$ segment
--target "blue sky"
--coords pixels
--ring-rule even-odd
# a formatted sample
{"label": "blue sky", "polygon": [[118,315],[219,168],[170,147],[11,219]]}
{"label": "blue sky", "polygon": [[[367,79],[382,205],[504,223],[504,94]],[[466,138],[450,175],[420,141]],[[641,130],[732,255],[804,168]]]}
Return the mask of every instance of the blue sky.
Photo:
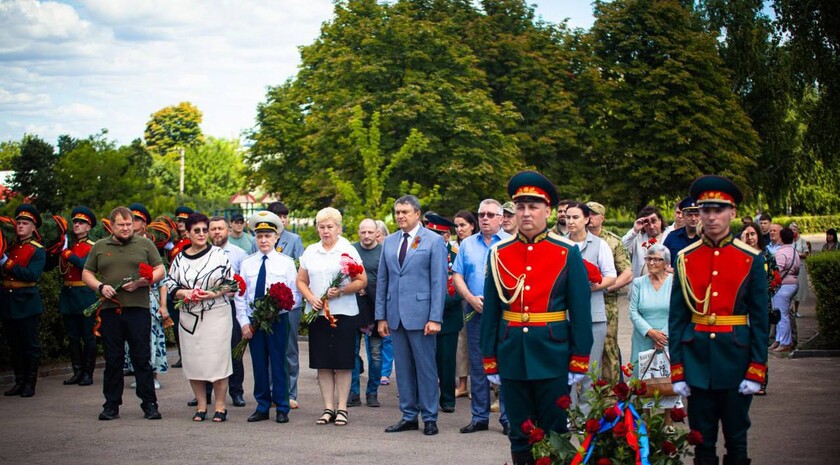
{"label": "blue sky", "polygon": [[[277,85],[295,74],[299,61],[298,46],[310,43],[317,37],[321,23],[332,18],[332,0],[0,0],[0,140],[19,140],[26,133],[37,134],[53,144],[61,133],[83,138],[107,127],[110,138],[124,144],[142,136],[144,127],[153,111],[188,100],[204,112],[204,134],[232,139],[253,126],[257,103],[263,100],[267,85]],[[591,2],[586,0],[536,0],[536,12],[547,21],[556,23],[570,17],[569,26],[588,28],[592,25]]]}

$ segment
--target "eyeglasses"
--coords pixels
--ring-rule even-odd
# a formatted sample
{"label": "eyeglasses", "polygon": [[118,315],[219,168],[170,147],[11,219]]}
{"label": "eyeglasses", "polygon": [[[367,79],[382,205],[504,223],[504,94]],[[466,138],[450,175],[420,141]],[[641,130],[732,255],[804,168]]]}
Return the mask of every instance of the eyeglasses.
{"label": "eyeglasses", "polygon": [[193,234],[207,234],[209,230],[207,229],[209,228],[195,228],[191,230],[192,235]]}
{"label": "eyeglasses", "polygon": [[492,219],[499,215],[497,213],[487,212],[479,212],[478,214],[479,218],[483,218]]}
{"label": "eyeglasses", "polygon": [[645,262],[652,263],[664,262],[664,260],[663,258],[655,257],[645,257],[644,260]]}

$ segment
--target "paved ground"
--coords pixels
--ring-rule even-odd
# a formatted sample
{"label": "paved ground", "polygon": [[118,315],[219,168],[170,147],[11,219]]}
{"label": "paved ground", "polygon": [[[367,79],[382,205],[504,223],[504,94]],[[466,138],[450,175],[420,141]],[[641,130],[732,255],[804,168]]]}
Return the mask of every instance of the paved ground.
{"label": "paved ground", "polygon": [[[96,384],[90,387],[62,386],[63,374],[40,378],[36,396],[30,399],[0,397],[0,463],[25,464],[172,463],[255,463],[312,461],[348,464],[502,464],[509,459],[507,439],[501,435],[497,413],[492,416],[491,431],[464,435],[457,430],[469,422],[469,399],[459,399],[455,414],[439,414],[440,435],[426,438],[419,431],[385,435],[382,430],[399,418],[395,384],[380,390],[381,408],[356,407],[350,410],[350,425],[343,427],[314,425],[322,408],[313,370],[304,369],[300,383],[301,409],[292,411],[290,424],[280,425],[270,421],[254,424],[244,422],[255,405],[249,393],[247,408],[230,408],[229,422],[221,424],[191,422],[192,409],[184,404],[193,395],[179,369],[173,369],[161,377],[164,386],[158,393],[163,421],[144,421],[134,392],[127,389],[119,421],[102,422],[95,419],[101,409],[101,370],[96,371]],[[828,463],[840,457],[840,423],[835,414],[840,374],[840,358],[817,358],[794,359],[771,357],[769,396],[754,398],[752,410],[753,427],[750,432],[750,449],[754,464],[783,463],[787,464]],[[816,330],[812,299],[802,307],[803,318],[798,319],[802,341]],[[629,353],[630,325],[625,302],[621,311],[621,345],[624,353]],[[303,343],[302,359],[307,366],[307,345]],[[246,368],[246,390],[253,386]]]}

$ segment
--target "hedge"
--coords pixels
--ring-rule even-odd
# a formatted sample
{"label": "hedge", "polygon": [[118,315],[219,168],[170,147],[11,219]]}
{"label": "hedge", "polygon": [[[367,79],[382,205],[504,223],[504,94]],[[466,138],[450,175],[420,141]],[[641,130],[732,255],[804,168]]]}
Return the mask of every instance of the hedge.
{"label": "hedge", "polygon": [[773,222],[787,227],[792,222],[796,222],[802,234],[823,234],[827,229],[832,228],[836,229],[840,228],[840,215],[824,215],[822,216],[781,216],[773,218]]}
{"label": "hedge", "polygon": [[820,336],[824,343],[832,347],[840,347],[840,291],[836,283],[840,283],[840,251],[832,251],[813,254],[806,259],[807,269],[816,294],[816,312]]}

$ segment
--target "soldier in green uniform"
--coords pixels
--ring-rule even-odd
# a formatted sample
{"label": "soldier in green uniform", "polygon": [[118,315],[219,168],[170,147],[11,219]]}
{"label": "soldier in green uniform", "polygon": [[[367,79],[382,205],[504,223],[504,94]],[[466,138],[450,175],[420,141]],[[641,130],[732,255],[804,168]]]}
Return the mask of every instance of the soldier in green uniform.
{"label": "soldier in green uniform", "polygon": [[43,306],[37,282],[42,274],[46,260],[44,247],[33,239],[35,231],[41,224],[41,218],[36,208],[30,204],[22,204],[15,211],[17,239],[0,259],[2,270],[2,297],[0,297],[0,318],[3,322],[4,335],[10,350],[15,378],[15,382],[12,388],[4,392],[4,396],[13,396],[30,397],[34,396],[41,353],[38,331],[40,316],[43,312]]}
{"label": "soldier in green uniform", "polygon": [[556,189],[546,177],[536,171],[523,171],[513,176],[508,184],[508,193],[516,204],[518,234],[500,242],[491,248],[485,285],[485,296],[481,326],[481,345],[485,371],[492,382],[500,382],[511,428],[509,436],[514,465],[534,463],[528,438],[522,429],[523,422],[529,419],[546,431],[567,432],[566,411],[556,405],[556,400],[584,378],[589,366],[589,355],[593,340],[588,277],[579,249],[571,242],[547,229],[547,219],[558,200]]}
{"label": "soldier in green uniform", "polygon": [[96,342],[93,330],[95,323],[95,316],[84,317],[83,311],[97,300],[95,292],[86,286],[80,277],[89,252],[95,241],[88,239],[88,231],[98,223],[95,214],[86,206],[77,206],[71,213],[73,239],[68,248],[61,252],[60,269],[63,279],[59,302],[59,312],[62,316],[69,341],[69,352],[74,376],[64,381],[65,385],[77,385],[87,386],[93,383],[92,376],[95,366],[97,351]]}
{"label": "soldier in green uniform", "polygon": [[450,242],[451,230],[456,226],[452,221],[439,215],[427,213],[425,217],[427,221],[426,228],[441,235],[446,245],[447,251],[447,269],[448,273],[447,292],[444,304],[443,320],[441,329],[437,336],[436,362],[440,381],[440,410],[447,413],[454,412],[456,401],[455,391],[456,383],[456,356],[458,340],[458,334],[464,325],[464,318],[461,295],[455,292],[452,275],[452,265],[458,252],[458,247]]}
{"label": "soldier in green uniform", "polygon": [[747,465],[751,462],[747,454],[747,432],[750,426],[749,409],[752,398],[766,377],[768,326],[768,298],[764,259],[760,251],[733,237],[729,224],[737,215],[736,207],[742,200],[741,190],[728,179],[717,176],[702,176],[694,181],[690,188],[690,194],[700,207],[703,231],[701,240],[691,244],[678,254],[673,287],[669,318],[669,334],[672,380],[675,392],[688,398],[689,427],[702,433],[703,442],[695,447],[695,465],[717,465],[716,446],[719,422],[722,427],[727,452],[723,460],[723,465]]}
{"label": "soldier in green uniform", "polygon": [[621,237],[603,228],[603,223],[605,219],[605,208],[602,204],[595,202],[588,202],[587,205],[590,209],[588,230],[594,235],[607,242],[613,254],[614,265],[618,275],[614,284],[608,287],[604,297],[607,320],[607,330],[601,362],[601,378],[611,384],[619,382],[620,378],[620,364],[621,360],[618,342],[618,308],[617,303],[619,290],[631,282],[633,278],[631,262],[626,249],[621,241]]}

